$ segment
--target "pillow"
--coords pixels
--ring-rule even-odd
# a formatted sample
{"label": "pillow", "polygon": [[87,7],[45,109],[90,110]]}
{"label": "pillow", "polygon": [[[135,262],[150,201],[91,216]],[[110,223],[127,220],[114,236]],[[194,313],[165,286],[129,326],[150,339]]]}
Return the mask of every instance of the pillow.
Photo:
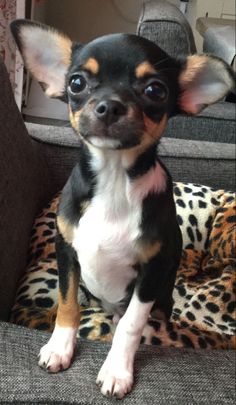
{"label": "pillow", "polygon": [[[174,292],[174,305],[171,319],[168,323],[150,318],[144,330],[142,339],[142,343],[164,346],[204,348],[231,348],[235,347],[234,335],[235,331],[235,306],[234,295],[235,283],[234,272],[236,263],[235,254],[235,203],[234,194],[220,190],[214,190],[208,187],[186,183],[174,183],[174,193],[177,210],[177,216],[183,235],[183,252],[181,264],[177,276]],[[56,212],[59,196],[56,196],[36,220],[32,232],[28,266],[19,287],[11,318],[12,322],[29,327],[49,331],[53,331],[57,305],[57,265],[55,255],[55,224]],[[82,281],[79,290],[79,298],[82,308],[82,315],[78,336],[94,340],[100,340],[111,341],[115,326],[112,322],[112,317],[105,313],[96,300],[91,298]]]}

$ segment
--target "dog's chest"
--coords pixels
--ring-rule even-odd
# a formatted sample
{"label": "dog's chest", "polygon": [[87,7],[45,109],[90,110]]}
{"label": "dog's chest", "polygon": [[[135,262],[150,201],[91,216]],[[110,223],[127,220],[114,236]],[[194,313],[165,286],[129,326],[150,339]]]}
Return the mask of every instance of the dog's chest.
{"label": "dog's chest", "polygon": [[81,268],[81,275],[87,287],[92,294],[106,303],[117,303],[125,298],[127,294],[127,287],[137,275],[136,271],[132,267],[136,262],[135,243],[140,235],[141,209],[141,205],[132,193],[131,185],[126,175],[119,168],[114,165],[107,168],[99,177],[95,195],[85,213],[79,222],[78,226],[74,231],[74,235],[73,246],[77,253]]}

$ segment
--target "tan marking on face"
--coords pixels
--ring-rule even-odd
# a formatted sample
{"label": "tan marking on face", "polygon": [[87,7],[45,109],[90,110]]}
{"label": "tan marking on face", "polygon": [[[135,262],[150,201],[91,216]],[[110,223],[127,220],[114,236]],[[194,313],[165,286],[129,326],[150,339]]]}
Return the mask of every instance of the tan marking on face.
{"label": "tan marking on face", "polygon": [[98,61],[94,58],[90,57],[87,61],[82,67],[86,70],[95,75],[99,72],[99,67],[100,69]]}
{"label": "tan marking on face", "polygon": [[136,106],[128,106],[127,113],[126,112],[126,117],[127,119],[132,121],[141,119],[142,118],[142,114],[139,109],[140,108],[134,107]]}
{"label": "tan marking on face", "polygon": [[80,205],[81,211],[83,215],[89,206],[90,202],[88,201],[83,201]]}
{"label": "tan marking on face", "polygon": [[122,151],[122,158],[123,166],[127,169],[132,166],[140,154],[146,150],[149,146],[159,140],[167,124],[167,115],[165,114],[162,119],[159,123],[155,123],[144,114],[143,113],[143,117],[145,128],[141,144],[133,148]]}
{"label": "tan marking on face", "polygon": [[138,247],[138,259],[139,261],[140,259],[141,263],[146,263],[160,251],[162,245],[161,244],[159,241],[154,242],[156,243],[144,245],[146,244],[140,245]]}
{"label": "tan marking on face", "polygon": [[156,141],[159,140],[162,135],[167,124],[167,114],[164,115],[162,119],[159,123],[153,122],[149,117],[144,114],[143,113],[143,118],[146,131],[147,135],[148,135]]}
{"label": "tan marking on face", "polygon": [[58,302],[58,308],[56,322],[59,326],[63,327],[67,327],[78,328],[80,321],[80,307],[78,303],[78,297],[79,273],[72,270],[69,274],[69,284],[65,299],[59,289]]}
{"label": "tan marking on face", "polygon": [[75,131],[78,132],[79,120],[81,112],[81,110],[74,112],[71,110],[70,104],[69,107],[69,116],[71,124]]}
{"label": "tan marking on face", "polygon": [[76,124],[73,113],[72,112],[70,105],[68,106],[69,112],[69,116],[72,127],[76,130]]}
{"label": "tan marking on face", "polygon": [[154,67],[147,61],[143,62],[135,68],[135,74],[138,79],[145,77],[146,75],[156,73],[156,71]]}
{"label": "tan marking on face", "polygon": [[67,243],[71,244],[73,239],[73,225],[62,216],[57,216],[57,224],[59,231],[60,232]]}

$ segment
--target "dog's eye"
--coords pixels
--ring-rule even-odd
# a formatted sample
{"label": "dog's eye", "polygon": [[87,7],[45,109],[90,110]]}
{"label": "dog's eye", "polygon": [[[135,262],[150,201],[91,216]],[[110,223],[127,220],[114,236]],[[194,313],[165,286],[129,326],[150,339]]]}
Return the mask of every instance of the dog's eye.
{"label": "dog's eye", "polygon": [[156,101],[163,100],[166,98],[167,94],[167,92],[164,86],[158,82],[152,82],[154,83],[150,83],[144,90],[144,93],[147,97],[153,101]]}
{"label": "dog's eye", "polygon": [[73,94],[77,94],[81,92],[85,89],[87,84],[85,78],[83,76],[79,75],[74,75],[70,80],[69,85],[69,89]]}

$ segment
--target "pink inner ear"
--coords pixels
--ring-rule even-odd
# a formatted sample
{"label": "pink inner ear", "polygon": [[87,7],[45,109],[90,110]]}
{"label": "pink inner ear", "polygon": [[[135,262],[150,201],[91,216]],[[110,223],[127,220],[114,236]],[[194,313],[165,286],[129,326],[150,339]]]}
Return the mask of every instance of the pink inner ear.
{"label": "pink inner ear", "polygon": [[189,114],[196,114],[201,111],[202,107],[201,98],[196,89],[191,89],[193,90],[185,90],[180,97],[179,105],[180,105],[181,110]]}

